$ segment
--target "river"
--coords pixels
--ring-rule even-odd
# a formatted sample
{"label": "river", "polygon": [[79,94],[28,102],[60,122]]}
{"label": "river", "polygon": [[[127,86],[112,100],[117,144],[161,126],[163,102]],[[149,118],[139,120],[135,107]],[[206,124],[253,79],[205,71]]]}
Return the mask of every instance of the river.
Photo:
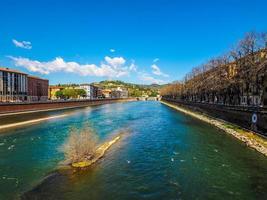
{"label": "river", "polygon": [[27,199],[92,199],[100,200],[107,199],[111,200],[130,199],[224,199],[267,199],[267,158],[255,151],[247,147],[241,142],[219,130],[207,124],[178,112],[158,102],[130,102],[128,103],[116,103],[64,111],[49,112],[40,114],[35,113],[19,116],[15,118],[9,117],[1,118],[1,122],[15,122],[19,120],[58,115],[67,113],[68,116],[39,123],[7,130],[0,132],[0,200],[18,199],[23,193],[32,189],[45,177],[58,168],[59,164],[64,158],[59,149],[67,137],[71,127],[81,128],[89,124],[95,130],[101,141],[116,135],[121,129],[129,132],[121,141],[109,150],[103,159],[88,169],[69,173],[45,182],[38,188],[27,194]]}

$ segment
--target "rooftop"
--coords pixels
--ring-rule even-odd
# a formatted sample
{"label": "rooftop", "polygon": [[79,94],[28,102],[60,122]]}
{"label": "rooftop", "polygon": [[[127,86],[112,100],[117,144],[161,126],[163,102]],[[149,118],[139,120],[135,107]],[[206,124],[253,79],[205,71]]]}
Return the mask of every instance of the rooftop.
{"label": "rooftop", "polygon": [[50,85],[49,88],[52,89],[64,89],[64,87],[62,86],[56,86]]}
{"label": "rooftop", "polygon": [[27,74],[18,70],[8,68],[2,67],[0,67],[0,71],[2,71],[14,73],[18,73],[27,75]]}
{"label": "rooftop", "polygon": [[28,75],[29,78],[39,79],[43,80],[48,81],[48,79],[44,79],[36,76]]}

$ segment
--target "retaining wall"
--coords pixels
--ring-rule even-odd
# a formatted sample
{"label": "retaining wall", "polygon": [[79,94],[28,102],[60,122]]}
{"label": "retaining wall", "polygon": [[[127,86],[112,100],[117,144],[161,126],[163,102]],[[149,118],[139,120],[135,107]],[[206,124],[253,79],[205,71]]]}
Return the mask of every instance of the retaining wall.
{"label": "retaining wall", "polygon": [[0,114],[13,113],[31,111],[46,110],[61,109],[77,107],[84,107],[92,105],[97,105],[109,103],[124,101],[133,101],[137,99],[131,98],[124,98],[122,99],[104,99],[88,100],[58,101],[37,102],[33,102],[29,103],[28,102],[18,103],[8,103],[0,104]]}
{"label": "retaining wall", "polygon": [[[190,102],[186,102],[178,100],[172,99],[163,98],[162,100],[165,101],[170,102],[183,107],[203,113],[216,118],[222,119],[229,122],[236,124],[240,126],[260,133],[266,136],[267,136],[267,109],[262,107],[249,107],[233,106],[229,106],[213,104],[202,103]],[[257,122],[255,123],[252,122],[252,118],[253,114],[256,114],[257,118]]]}

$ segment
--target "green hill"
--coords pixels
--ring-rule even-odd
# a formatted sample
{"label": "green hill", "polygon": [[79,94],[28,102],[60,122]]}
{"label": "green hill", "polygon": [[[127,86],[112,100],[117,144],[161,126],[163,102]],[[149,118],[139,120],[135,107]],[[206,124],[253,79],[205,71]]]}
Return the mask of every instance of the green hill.
{"label": "green hill", "polygon": [[107,80],[96,83],[93,83],[94,85],[99,87],[103,89],[111,89],[119,87],[127,89],[129,93],[129,96],[135,97],[139,97],[144,95],[153,96],[157,96],[159,93],[159,89],[163,86],[161,85],[154,84],[148,85],[142,85],[130,83],[122,82],[124,81],[115,80],[109,81],[111,80]]}

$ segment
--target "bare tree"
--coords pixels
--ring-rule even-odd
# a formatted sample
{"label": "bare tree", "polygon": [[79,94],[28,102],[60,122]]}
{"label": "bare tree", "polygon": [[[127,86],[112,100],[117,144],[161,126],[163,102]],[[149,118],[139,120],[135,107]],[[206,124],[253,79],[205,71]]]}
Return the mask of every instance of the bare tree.
{"label": "bare tree", "polygon": [[267,48],[267,32],[265,32],[260,35],[261,47],[265,49]]}
{"label": "bare tree", "polygon": [[199,66],[195,67],[185,76],[184,80],[180,83],[179,88],[172,85],[170,85],[162,89],[163,94],[177,98],[178,95],[183,100],[220,103],[236,105],[240,104],[241,98],[246,97],[248,105],[251,96],[262,96],[264,89],[264,82],[266,82],[267,50],[267,34],[263,33],[259,34],[254,32],[251,32],[246,34],[244,38],[238,42],[238,44],[228,53],[218,58],[215,58]]}

